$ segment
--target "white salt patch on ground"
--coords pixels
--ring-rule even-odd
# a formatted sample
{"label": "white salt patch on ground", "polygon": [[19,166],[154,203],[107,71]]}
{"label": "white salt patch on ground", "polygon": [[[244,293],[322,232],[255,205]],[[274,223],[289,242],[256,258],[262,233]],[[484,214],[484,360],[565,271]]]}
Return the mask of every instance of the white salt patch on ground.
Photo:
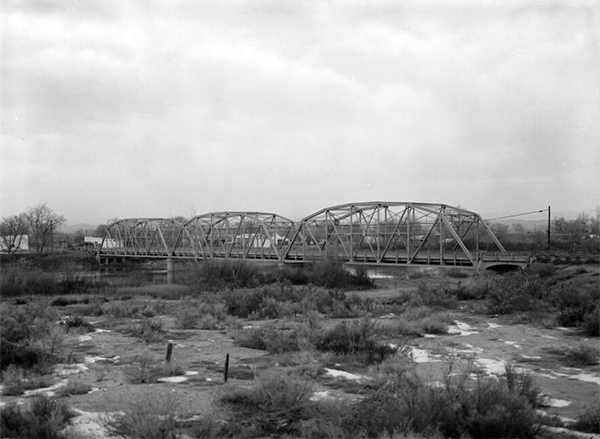
{"label": "white salt patch on ground", "polygon": [[543,358],[540,356],[530,356],[522,354],[521,353],[520,357],[527,360],[536,361],[540,360]]}
{"label": "white salt patch on ground", "polygon": [[394,276],[387,274],[378,274],[374,273],[376,274],[369,274],[369,278],[374,279],[395,279]]}
{"label": "white salt patch on ground", "polygon": [[312,396],[310,397],[310,401],[319,401],[327,399],[332,399],[328,391],[317,391],[319,392],[314,392]]}
{"label": "white salt patch on ground", "polygon": [[81,363],[74,364],[59,364],[55,366],[54,370],[54,374],[61,376],[65,376],[77,374],[87,371],[88,369],[86,365]]}
{"label": "white salt patch on ground", "polygon": [[186,376],[195,376],[199,374],[199,372],[195,371],[187,371],[183,374]]}
{"label": "white salt patch on ground", "polygon": [[82,335],[78,337],[79,342],[91,341],[93,339],[91,335]]}
{"label": "white salt patch on ground", "polygon": [[28,397],[40,395],[44,394],[50,397],[55,396],[58,389],[67,385],[68,381],[65,379],[54,385],[49,387],[25,391],[23,394],[24,397]]}
{"label": "white salt patch on ground", "polygon": [[521,349],[521,347],[517,342],[513,341],[504,341],[505,344],[511,345],[518,349]]}
{"label": "white salt patch on ground", "polygon": [[584,373],[576,375],[572,376],[568,376],[570,377],[568,378],[575,379],[586,382],[594,383],[598,385],[600,385],[600,377],[589,374],[585,374]]}
{"label": "white salt patch on ground", "polygon": [[482,358],[475,359],[475,364],[482,368],[487,374],[492,375],[502,375],[505,371],[506,365],[506,361],[502,360],[497,360]]}
{"label": "white salt patch on ground", "polygon": [[466,323],[458,321],[455,321],[455,325],[452,325],[448,326],[448,331],[447,329],[448,334],[466,336],[479,333],[476,331],[471,331],[473,328],[469,325]]}
{"label": "white salt patch on ground", "polygon": [[494,329],[502,327],[503,326],[495,323],[492,323],[488,322],[488,328],[490,329]]}
{"label": "white salt patch on ground", "polygon": [[536,376],[541,377],[542,377],[554,380],[558,379],[557,378],[557,377],[552,375],[546,374],[541,373],[533,372]]}
{"label": "white salt patch on ground", "polygon": [[426,338],[437,338],[437,336],[433,334],[424,334],[423,337]]}
{"label": "white salt patch on ground", "polygon": [[175,383],[179,383],[184,382],[188,380],[188,378],[184,376],[174,376],[172,377],[166,377],[158,378],[157,381],[158,382]]}
{"label": "white salt patch on ground", "polygon": [[467,349],[457,349],[453,351],[457,353],[458,354],[480,354],[484,352],[484,348],[478,348],[468,344],[466,344]]}
{"label": "white salt patch on ground", "polygon": [[440,360],[435,358],[435,357],[425,350],[424,350],[417,348],[411,347],[410,350],[413,361],[416,363],[439,362]]}
{"label": "white salt patch on ground", "polygon": [[543,426],[542,428],[546,430],[550,431],[558,435],[558,436],[565,435],[568,437],[575,437],[581,439],[600,439],[600,435],[588,433],[584,433],[573,430],[567,429],[568,428],[557,427]]}
{"label": "white salt patch on ground", "polygon": [[93,393],[102,391],[106,391],[106,389],[105,388],[101,388],[95,387],[96,388],[92,388],[88,393]]}
{"label": "white salt patch on ground", "polygon": [[96,331],[94,332],[99,333],[105,333],[112,332],[114,331],[103,329],[98,328],[94,330]]}
{"label": "white salt patch on ground", "polygon": [[[558,377],[562,377],[570,379],[581,380],[579,381],[594,383],[600,386],[600,377],[592,374],[581,373],[574,375],[567,374],[561,373],[546,369],[545,371]],[[563,369],[579,370],[581,369],[565,368]]]}
{"label": "white salt patch on ground", "polygon": [[547,398],[543,403],[544,406],[551,407],[560,408],[569,406],[571,403],[570,401],[562,400],[561,399]]}
{"label": "white salt patch on ground", "polygon": [[92,364],[101,361],[111,362],[116,364],[120,359],[120,356],[109,357],[99,356],[86,356],[84,359],[84,363],[87,364]]}
{"label": "white salt patch on ground", "polygon": [[359,381],[365,378],[367,377],[365,377],[360,375],[354,374],[348,372],[332,369],[325,368],[326,374],[332,377],[337,378],[343,378],[348,380]]}

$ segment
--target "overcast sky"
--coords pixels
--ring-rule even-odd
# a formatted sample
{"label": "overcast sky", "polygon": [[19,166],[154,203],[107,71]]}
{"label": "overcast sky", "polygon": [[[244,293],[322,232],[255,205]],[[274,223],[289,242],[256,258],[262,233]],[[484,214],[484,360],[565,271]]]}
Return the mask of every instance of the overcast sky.
{"label": "overcast sky", "polygon": [[553,213],[590,211],[600,203],[600,2],[591,1],[302,1],[256,0],[173,1],[3,0],[2,7],[0,70],[1,135],[0,140],[0,215],[7,216],[44,202],[70,222],[100,223],[115,217],[166,217],[229,210],[274,212],[297,220],[324,207],[354,201],[418,201],[460,205],[488,216],[525,212],[552,206]]}

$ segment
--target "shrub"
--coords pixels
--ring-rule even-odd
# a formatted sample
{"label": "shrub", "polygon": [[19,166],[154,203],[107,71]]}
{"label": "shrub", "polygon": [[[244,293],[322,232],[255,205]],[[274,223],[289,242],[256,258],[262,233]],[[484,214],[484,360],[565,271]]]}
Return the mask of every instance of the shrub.
{"label": "shrub", "polygon": [[410,321],[403,317],[395,318],[389,325],[382,326],[382,331],[387,335],[392,337],[405,336],[415,336],[417,337],[422,335],[422,327],[416,322]]}
{"label": "shrub", "polygon": [[308,381],[302,378],[289,374],[284,371],[275,369],[263,372],[258,378],[255,390],[256,394],[256,401],[262,410],[271,411],[290,410],[306,403],[312,394],[312,384]]}
{"label": "shrub", "polygon": [[180,277],[183,283],[192,287],[197,291],[211,291],[216,292],[228,288],[232,289],[237,288],[255,287],[261,283],[261,275],[254,266],[242,260],[232,262],[228,261],[206,261],[194,266],[182,274]]}
{"label": "shrub", "polygon": [[163,340],[165,332],[163,328],[163,325],[161,320],[153,318],[144,318],[139,325],[133,327],[131,333],[135,336],[139,337],[149,343],[153,342],[157,342]]}
{"label": "shrub", "polygon": [[66,329],[68,331],[72,329],[77,329],[81,331],[87,332],[91,332],[94,330],[92,325],[88,322],[81,316],[76,316],[74,317],[67,317],[61,320],[60,322]]}
{"label": "shrub", "polygon": [[557,273],[557,267],[550,264],[543,264],[538,268],[533,270],[539,277],[543,279],[552,277],[553,276]]}
{"label": "shrub", "polygon": [[446,334],[448,330],[448,326],[446,322],[438,317],[433,316],[425,319],[420,322],[420,326],[423,333],[430,334]]}
{"label": "shrub", "polygon": [[577,421],[571,427],[577,430],[596,434],[600,433],[600,403],[597,399],[592,405],[579,414]]}
{"label": "shrub", "polygon": [[132,384],[140,384],[144,383],[148,384],[156,382],[156,380],[160,375],[160,367],[153,358],[146,354],[134,357],[132,361],[124,366],[124,374],[127,381]]}
{"label": "shrub", "polygon": [[433,308],[453,309],[458,307],[458,302],[452,289],[445,287],[442,288],[429,286],[424,283],[420,283],[416,294],[413,294],[409,303],[411,307],[425,306]]}
{"label": "shrub", "polygon": [[524,370],[521,370],[510,365],[505,366],[505,380],[508,390],[517,395],[524,397],[532,407],[539,407],[541,400],[541,393],[540,389],[535,382],[531,374]]}
{"label": "shrub", "polygon": [[71,298],[59,297],[53,300],[49,303],[53,306],[57,306],[62,307],[73,304],[77,304],[79,301],[75,298]]}
{"label": "shrub", "polygon": [[336,354],[351,355],[359,357],[368,364],[379,362],[397,351],[390,346],[378,343],[377,338],[381,332],[380,326],[369,318],[366,317],[357,322],[348,323],[344,321],[323,333],[319,338],[316,344],[316,348],[323,352],[332,352]]}
{"label": "shrub", "polygon": [[24,391],[47,387],[51,386],[53,382],[52,376],[48,375],[42,375],[12,364],[11,363],[2,373],[3,395],[21,395]]}
{"label": "shrub", "polygon": [[143,439],[173,439],[177,437],[178,425],[177,417],[181,404],[179,397],[176,393],[157,390],[151,390],[138,395],[129,397],[120,408],[121,414],[115,416],[109,423],[108,427],[112,432],[120,437],[129,437]]}
{"label": "shrub", "polygon": [[600,336],[600,306],[597,306],[596,308],[588,312],[584,315],[583,324],[583,330],[585,334],[592,337],[596,337]]}
{"label": "shrub", "polygon": [[221,435],[225,437],[239,436],[243,432],[244,437],[266,437],[270,436],[279,437],[287,435],[298,436],[300,429],[300,420],[306,417],[305,411],[312,393],[312,384],[307,380],[280,368],[265,371],[258,376],[253,387],[247,388],[227,384],[222,389],[219,401],[229,405],[234,411],[236,415],[226,427],[227,433]]}
{"label": "shrub", "polygon": [[374,287],[374,281],[369,278],[366,270],[358,265],[354,273],[347,271],[341,261],[334,259],[325,259],[314,264],[312,268],[312,273],[310,277],[313,284],[327,288],[334,289],[369,289]]}
{"label": "shrub", "polygon": [[258,328],[244,329],[237,331],[234,337],[234,344],[238,346],[254,349],[266,350],[275,354],[298,351],[299,349],[299,337],[296,330],[284,330],[278,329],[273,326],[268,326],[264,328]]}
{"label": "shrub", "polygon": [[584,284],[577,282],[562,282],[552,287],[550,294],[551,302],[558,308],[559,314],[559,322],[565,326],[578,326],[582,325],[586,326],[585,321],[594,321],[594,313],[597,313],[600,306],[600,291],[596,285]]}
{"label": "shrub", "polygon": [[0,366],[2,370],[12,364],[19,365],[26,368],[36,368],[40,371],[48,370],[51,365],[61,356],[65,348],[64,330],[56,326],[54,322],[58,319],[58,315],[54,309],[48,306],[46,301],[29,302],[24,306],[15,306],[5,303],[0,304],[0,324],[2,328],[0,344]]}
{"label": "shrub", "polygon": [[600,356],[600,347],[585,343],[581,343],[577,348],[568,348],[564,355],[564,360],[568,366],[574,367],[594,365],[598,364]]}
{"label": "shrub", "polygon": [[[524,388],[515,385],[511,388],[506,379],[479,378],[471,387],[467,385],[466,374],[449,375],[445,383],[440,386],[431,386],[416,373],[415,369],[400,362],[399,366],[386,365],[383,375],[378,381],[381,385],[376,391],[359,402],[352,411],[352,416],[346,420],[347,428],[355,430],[364,430],[367,437],[378,437],[395,434],[421,434],[426,436],[440,434],[445,437],[502,438],[532,437],[537,432],[537,416],[533,407],[525,396],[520,393]],[[513,379],[522,380],[513,376]]]}
{"label": "shrub", "polygon": [[176,315],[179,327],[183,329],[190,329],[198,327],[202,329],[214,329],[228,318],[226,305],[222,303],[194,300],[188,298],[181,301]]}
{"label": "shrub", "polygon": [[61,433],[69,421],[74,415],[67,405],[64,402],[44,396],[38,396],[33,399],[29,408],[23,406],[11,405],[3,408],[0,412],[0,429],[3,437],[32,439],[37,438],[59,438],[63,437]]}
{"label": "shrub", "polygon": [[101,306],[102,313],[109,316],[113,318],[135,318],[140,314],[142,310],[140,306],[128,301],[122,301],[117,302],[113,301],[106,303]]}
{"label": "shrub", "polygon": [[501,314],[541,312],[549,313],[553,311],[551,304],[548,299],[547,285],[537,279],[529,279],[521,273],[509,274],[486,281],[484,285],[479,285],[478,288],[483,288],[487,303],[488,312],[495,314]]}
{"label": "shrub", "polygon": [[66,385],[59,388],[57,392],[57,396],[62,397],[68,397],[70,396],[89,393],[92,389],[91,385],[80,380],[74,381],[69,380]]}

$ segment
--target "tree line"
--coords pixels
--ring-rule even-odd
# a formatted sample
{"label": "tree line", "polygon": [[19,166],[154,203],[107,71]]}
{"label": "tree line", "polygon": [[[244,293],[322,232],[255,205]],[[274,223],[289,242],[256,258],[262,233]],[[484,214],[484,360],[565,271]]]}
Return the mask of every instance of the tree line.
{"label": "tree line", "polygon": [[37,251],[37,253],[43,253],[51,241],[52,237],[56,230],[66,222],[66,217],[55,212],[44,203],[35,206],[19,214],[3,217],[0,223],[0,242],[7,253],[8,259],[19,248],[26,234],[29,239],[29,246]]}

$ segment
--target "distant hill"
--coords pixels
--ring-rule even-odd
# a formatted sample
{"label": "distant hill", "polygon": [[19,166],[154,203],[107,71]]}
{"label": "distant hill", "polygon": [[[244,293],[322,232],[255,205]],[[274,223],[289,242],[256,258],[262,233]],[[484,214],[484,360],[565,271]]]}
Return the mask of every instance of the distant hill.
{"label": "distant hill", "polygon": [[94,225],[92,224],[81,223],[70,225],[64,225],[60,227],[59,231],[63,233],[71,234],[76,232],[79,230],[87,231],[87,235],[91,235],[95,231],[99,224]]}

